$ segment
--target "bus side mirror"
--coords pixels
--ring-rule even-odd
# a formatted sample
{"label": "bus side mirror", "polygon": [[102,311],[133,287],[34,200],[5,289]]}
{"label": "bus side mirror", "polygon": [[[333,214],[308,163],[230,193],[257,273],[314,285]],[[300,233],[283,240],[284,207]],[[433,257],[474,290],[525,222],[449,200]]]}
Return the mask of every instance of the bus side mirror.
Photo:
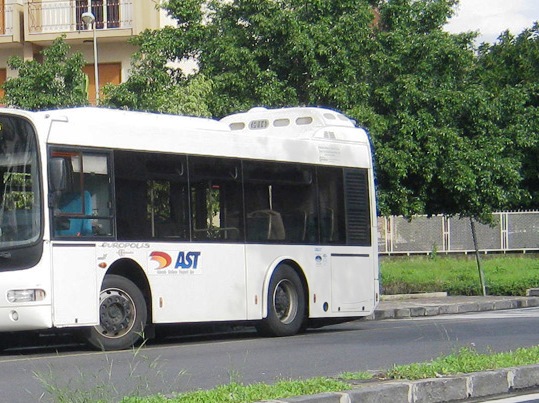
{"label": "bus side mirror", "polygon": [[58,192],[66,190],[68,183],[68,174],[66,160],[63,158],[51,158],[49,162],[49,167],[50,187],[53,192]]}

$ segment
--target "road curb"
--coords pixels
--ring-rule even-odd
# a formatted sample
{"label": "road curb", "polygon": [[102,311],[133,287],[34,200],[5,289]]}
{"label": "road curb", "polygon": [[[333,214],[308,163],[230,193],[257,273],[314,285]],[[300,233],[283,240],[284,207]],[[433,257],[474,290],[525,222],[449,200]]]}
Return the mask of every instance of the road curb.
{"label": "road curb", "polygon": [[434,316],[448,314],[454,314],[472,312],[478,312],[514,309],[539,306],[539,297],[518,297],[520,298],[489,301],[479,301],[460,303],[439,304],[430,306],[426,304],[422,306],[399,307],[384,309],[378,309],[371,315],[367,317],[367,320],[400,319],[415,317]]}
{"label": "road curb", "polygon": [[427,379],[415,381],[381,381],[374,384],[370,382],[345,392],[325,393],[309,396],[304,396],[268,401],[274,403],[390,403],[432,403],[464,400],[498,396],[512,392],[516,392],[539,387],[539,364],[526,366],[480,372],[455,376]]}

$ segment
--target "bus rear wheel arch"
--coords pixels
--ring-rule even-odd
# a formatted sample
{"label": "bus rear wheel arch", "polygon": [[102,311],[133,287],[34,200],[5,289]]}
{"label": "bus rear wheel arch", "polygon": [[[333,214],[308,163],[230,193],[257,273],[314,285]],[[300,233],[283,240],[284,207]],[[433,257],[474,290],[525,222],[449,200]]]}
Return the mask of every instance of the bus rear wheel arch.
{"label": "bus rear wheel arch", "polygon": [[257,326],[257,330],[261,335],[276,336],[290,336],[298,333],[303,327],[306,317],[306,310],[305,287],[299,275],[289,264],[284,263],[279,265],[271,277],[268,289],[267,300],[267,305],[268,309],[267,316]]}
{"label": "bus rear wheel arch", "polygon": [[130,280],[125,277],[117,275],[107,275],[103,282],[99,299],[99,324],[85,330],[86,341],[94,348],[105,351],[126,349],[134,345],[142,338],[148,318],[147,304],[141,290]]}

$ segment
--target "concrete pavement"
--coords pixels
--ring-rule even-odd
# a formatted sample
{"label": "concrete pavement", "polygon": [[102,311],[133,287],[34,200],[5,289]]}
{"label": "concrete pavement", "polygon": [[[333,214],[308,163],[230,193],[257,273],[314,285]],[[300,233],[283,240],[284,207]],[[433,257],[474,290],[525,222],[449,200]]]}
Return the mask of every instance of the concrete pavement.
{"label": "concrete pavement", "polygon": [[[348,391],[337,393],[327,393],[270,401],[282,403],[419,403],[456,402],[468,399],[476,399],[539,388],[539,365],[501,369],[461,375],[414,381],[374,381],[360,382]],[[374,314],[367,318],[371,320],[394,319],[402,319],[417,317],[511,309],[539,306],[539,296],[522,297],[478,296],[474,297],[458,296],[447,296],[442,293],[390,296],[384,296]]]}

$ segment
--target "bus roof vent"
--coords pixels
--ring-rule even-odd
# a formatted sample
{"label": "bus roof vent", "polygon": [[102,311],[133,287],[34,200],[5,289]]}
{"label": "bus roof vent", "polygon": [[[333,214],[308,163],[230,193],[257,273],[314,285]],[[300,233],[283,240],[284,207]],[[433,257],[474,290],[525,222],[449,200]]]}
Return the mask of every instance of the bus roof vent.
{"label": "bus roof vent", "polygon": [[313,122],[313,118],[310,116],[301,116],[303,117],[298,117],[296,120],[296,124],[299,125],[308,125],[312,123]]}
{"label": "bus roof vent", "polygon": [[243,122],[233,122],[229,124],[230,129],[234,131],[235,130],[243,130],[245,127],[245,123]]}
{"label": "bus roof vent", "polygon": [[263,107],[255,107],[246,112],[239,113],[227,116],[221,119],[222,122],[227,124],[232,131],[248,131],[252,132],[256,131],[264,135],[288,137],[309,137],[316,131],[321,128],[328,127],[353,127],[354,123],[345,116],[335,111],[327,109],[310,107],[297,107],[274,109],[267,109]]}
{"label": "bus roof vent", "polygon": [[282,118],[278,119],[275,119],[273,122],[273,126],[276,127],[285,127],[289,125],[290,125],[290,119],[286,118]]}

